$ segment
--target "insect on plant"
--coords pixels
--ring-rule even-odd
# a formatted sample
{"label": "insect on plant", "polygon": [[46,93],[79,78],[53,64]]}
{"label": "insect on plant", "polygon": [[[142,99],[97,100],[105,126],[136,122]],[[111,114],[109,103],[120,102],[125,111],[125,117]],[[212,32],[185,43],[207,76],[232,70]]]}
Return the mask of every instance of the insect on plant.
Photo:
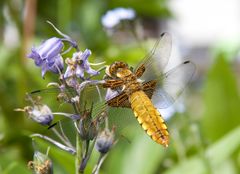
{"label": "insect on plant", "polygon": [[[167,72],[164,71],[170,56],[172,43],[171,36],[167,33],[162,34],[160,38],[152,50],[139,64],[133,71],[126,62],[115,62],[108,66],[102,66],[102,63],[94,64],[89,62],[88,59],[91,54],[91,50],[80,51],[76,42],[68,36],[59,31],[54,25],[49,22],[62,38],[53,37],[45,41],[37,48],[33,47],[31,53],[27,56],[35,61],[35,65],[42,68],[42,78],[49,71],[59,75],[59,82],[52,82],[47,85],[55,87],[35,91],[27,95],[27,99],[31,102],[31,106],[27,106],[22,109],[15,109],[18,111],[23,111],[34,121],[44,126],[47,126],[49,131],[52,131],[55,137],[52,138],[41,134],[31,134],[32,139],[37,137],[47,141],[59,148],[75,156],[75,173],[83,173],[87,165],[94,148],[100,153],[98,161],[93,170],[93,173],[98,173],[100,167],[109,151],[116,142],[115,137],[115,128],[110,129],[108,122],[109,115],[107,109],[113,107],[118,108],[122,107],[131,109],[139,123],[149,136],[156,142],[166,147],[169,145],[169,135],[166,124],[157,108],[166,108],[170,106],[183,91],[193,75],[196,66],[190,61],[186,61]],[[69,105],[71,109],[61,111],[53,112],[49,105],[42,103],[40,99],[34,99],[34,95],[51,94],[53,91],[58,94],[56,98],[61,105]],[[59,121],[59,129],[56,129],[56,122],[53,122],[55,115],[64,116],[74,124],[69,134],[66,133],[62,121]],[[63,55],[72,49],[76,50],[71,57],[64,60],[68,68],[64,68]],[[105,74],[104,78],[98,75],[105,69]],[[71,45],[65,50],[63,50],[66,44]],[[100,66],[96,71],[92,66]],[[75,137],[74,141],[70,140]],[[51,98],[50,95],[46,98]],[[180,76],[184,78],[177,78]]]}
{"label": "insect on plant", "polygon": [[[131,108],[135,116],[139,123],[149,136],[156,142],[166,147],[169,145],[169,134],[165,123],[160,113],[156,108],[168,108],[182,92],[194,73],[195,65],[189,61],[185,61],[171,70],[163,74],[164,67],[167,65],[171,51],[171,36],[167,33],[163,33],[150,54],[145,57],[136,68],[132,71],[126,63],[122,62],[116,62],[107,67],[106,72],[107,75],[106,80],[102,87],[109,88],[114,91],[117,91],[117,95],[108,98],[107,104],[112,107],[120,107]],[[180,75],[184,75],[181,81],[177,80]]]}

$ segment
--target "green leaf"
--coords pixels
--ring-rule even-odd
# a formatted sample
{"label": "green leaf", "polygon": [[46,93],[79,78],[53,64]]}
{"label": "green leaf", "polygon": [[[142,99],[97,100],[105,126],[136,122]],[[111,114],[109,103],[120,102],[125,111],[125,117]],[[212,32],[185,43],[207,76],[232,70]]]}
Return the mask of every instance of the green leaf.
{"label": "green leaf", "polygon": [[9,164],[3,172],[0,171],[2,174],[17,174],[15,173],[20,174],[31,174],[31,170],[27,169],[26,165],[27,166],[28,165],[21,163],[17,162],[13,162]]}
{"label": "green leaf", "polygon": [[153,173],[158,169],[159,163],[163,158],[164,154],[164,152],[168,149],[166,149],[160,145],[154,142],[145,134],[139,134],[143,136],[135,137],[137,138],[134,140],[129,148],[126,152],[124,157],[123,158],[123,164],[122,169],[119,170],[123,171],[120,173],[129,174],[135,173],[142,174],[146,174]]}
{"label": "green leaf", "polygon": [[239,125],[240,119],[239,115],[240,111],[239,103],[240,103],[239,95],[238,93],[236,79],[230,67],[223,56],[221,54],[212,67],[212,68],[209,72],[204,90],[204,98],[203,98],[205,106],[205,112],[201,123],[203,131],[204,137],[211,141],[215,141],[226,133],[233,128]]}
{"label": "green leaf", "polygon": [[[240,127],[238,127],[225,136],[221,139],[212,145],[206,150],[204,154],[200,155],[196,155],[188,159],[183,161],[171,168],[163,174],[177,174],[181,173],[188,174],[195,174],[216,173],[224,173],[223,170],[227,173],[236,173],[234,168],[236,168],[233,163],[229,160],[232,154],[233,155],[240,147]],[[190,170],[190,169],[194,169],[195,170]]]}
{"label": "green leaf", "polygon": [[230,157],[230,155],[234,153],[235,151],[239,149],[240,145],[240,127],[239,127],[235,129],[228,134],[223,137],[220,141],[212,145],[208,148],[206,152],[206,156],[209,160],[212,166],[218,167],[223,161]]}

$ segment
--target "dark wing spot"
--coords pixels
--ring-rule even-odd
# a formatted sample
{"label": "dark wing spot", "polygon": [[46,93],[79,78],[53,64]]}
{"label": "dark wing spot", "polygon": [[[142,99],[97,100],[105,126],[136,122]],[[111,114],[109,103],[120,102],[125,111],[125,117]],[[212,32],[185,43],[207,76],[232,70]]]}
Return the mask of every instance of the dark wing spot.
{"label": "dark wing spot", "polygon": [[163,33],[159,36],[163,37],[165,34],[166,33]]}
{"label": "dark wing spot", "polygon": [[183,62],[183,64],[191,63],[189,62],[191,61],[187,61]]}

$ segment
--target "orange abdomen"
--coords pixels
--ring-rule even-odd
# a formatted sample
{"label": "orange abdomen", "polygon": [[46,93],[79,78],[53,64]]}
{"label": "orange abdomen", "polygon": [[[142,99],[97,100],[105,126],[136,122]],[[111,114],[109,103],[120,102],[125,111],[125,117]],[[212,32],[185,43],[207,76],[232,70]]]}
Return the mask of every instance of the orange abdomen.
{"label": "orange abdomen", "polygon": [[129,96],[129,100],[131,104],[132,109],[134,112],[134,114],[137,119],[139,123],[149,136],[156,142],[166,147],[168,146],[169,140],[169,134],[167,130],[167,126],[165,125],[164,121],[159,112],[154,106],[151,101],[146,94],[142,91],[137,91],[135,92]]}

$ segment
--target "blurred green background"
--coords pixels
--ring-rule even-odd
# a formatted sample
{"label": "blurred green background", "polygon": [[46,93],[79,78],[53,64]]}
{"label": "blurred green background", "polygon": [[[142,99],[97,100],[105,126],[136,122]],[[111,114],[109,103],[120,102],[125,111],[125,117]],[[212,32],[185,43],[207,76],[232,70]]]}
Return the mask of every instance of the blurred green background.
{"label": "blurred green background", "polygon": [[[45,22],[48,20],[55,24],[59,29],[79,42],[81,50],[88,48],[92,50],[91,62],[98,62],[104,61],[110,63],[116,60],[123,60],[134,66],[144,54],[144,45],[142,41],[147,38],[158,38],[161,32],[168,31],[173,37],[173,43],[174,49],[172,55],[173,63],[184,61],[180,57],[186,57],[193,61],[197,67],[196,73],[181,99],[169,110],[162,112],[169,116],[166,121],[171,136],[169,148],[164,148],[151,140],[141,129],[137,123],[126,127],[124,136],[131,140],[129,144],[123,138],[115,145],[108,155],[100,173],[128,174],[158,174],[162,173],[171,174],[175,173],[208,174],[235,174],[240,173],[240,98],[239,94],[240,76],[240,25],[239,14],[240,6],[238,0],[232,0],[225,3],[214,0],[206,1],[174,0],[170,1],[164,0],[124,0],[120,1],[106,0],[57,0],[42,1],[32,0],[1,0],[0,5],[0,152],[0,173],[9,174],[31,173],[27,168],[27,162],[31,160],[34,152],[31,140],[28,135],[40,129],[38,125],[27,119],[23,113],[15,112],[13,109],[25,106],[25,93],[38,89],[45,88],[47,83],[57,78],[49,75],[43,80],[40,75],[40,69],[35,67],[32,61],[25,57],[33,44],[38,45],[41,41],[58,34]],[[111,28],[105,28],[100,20],[106,12],[118,7],[132,8],[136,15],[133,20],[123,21]],[[62,152],[58,152],[53,148],[50,155],[54,160],[55,173],[72,173],[74,166],[74,160],[72,156]],[[98,154],[94,153],[86,172],[91,174],[91,169],[95,164]]]}

